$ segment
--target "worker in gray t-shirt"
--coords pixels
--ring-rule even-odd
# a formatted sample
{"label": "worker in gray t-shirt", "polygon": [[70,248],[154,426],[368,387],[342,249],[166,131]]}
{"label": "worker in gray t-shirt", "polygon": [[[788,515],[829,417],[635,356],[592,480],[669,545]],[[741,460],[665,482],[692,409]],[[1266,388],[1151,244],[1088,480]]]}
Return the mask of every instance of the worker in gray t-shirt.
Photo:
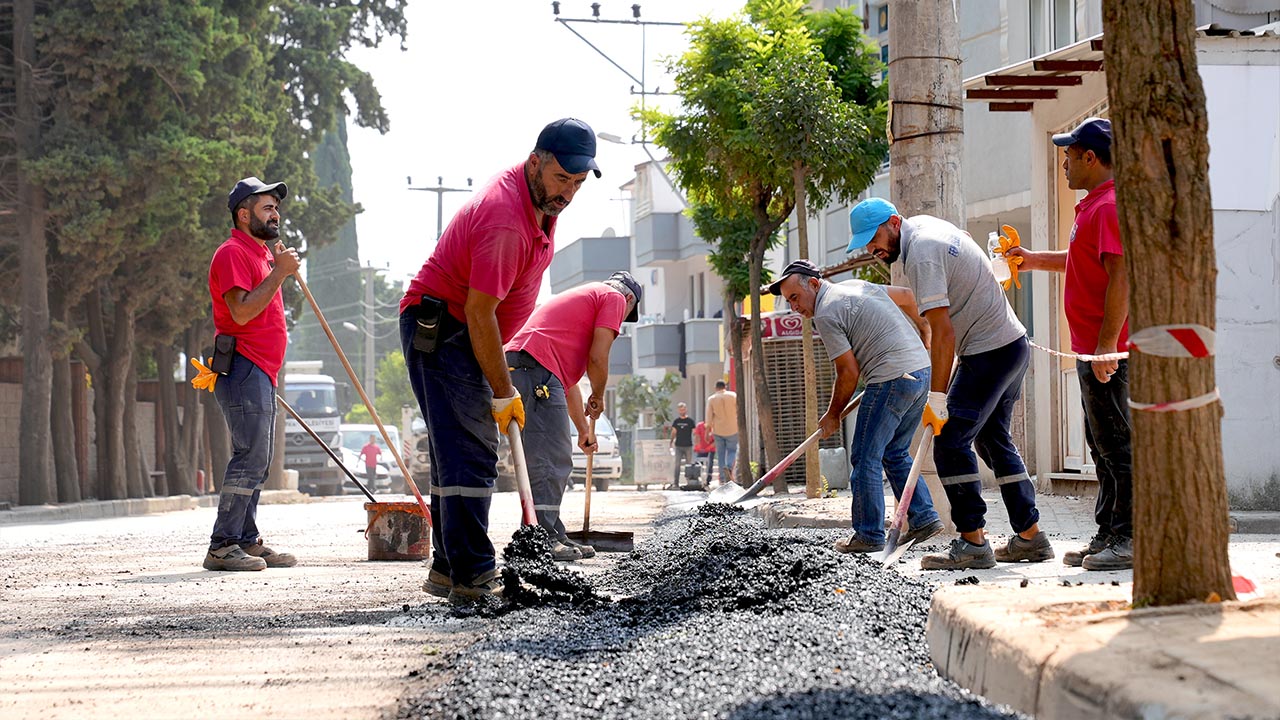
{"label": "worker in gray t-shirt", "polygon": [[[1034,488],[1008,429],[1029,361],[1030,351],[1024,326],[1017,320],[992,272],[985,252],[962,230],[943,220],[925,215],[904,218],[890,202],[874,197],[858,204],[849,212],[853,237],[847,251],[863,248],[889,265],[901,259],[907,282],[914,292],[919,311],[930,327],[931,387],[922,422],[935,432],[934,461],[952,507],[952,518],[960,534],[946,553],[927,555],[921,560],[923,569],[990,568],[997,562],[1044,561],[1055,556],[1046,535],[1039,530]],[[995,551],[985,537],[985,510],[975,448],[985,463],[994,471],[1015,535]]]}
{"label": "worker in gray t-shirt", "polygon": [[[881,552],[885,543],[883,478],[888,477],[895,496],[901,498],[912,464],[909,446],[927,398],[930,379],[929,357],[921,338],[929,329],[916,312],[912,293],[908,288],[884,287],[856,280],[838,286],[821,279],[818,269],[806,260],[793,261],[767,290],[786,299],[794,311],[813,320],[837,374],[828,409],[819,421],[821,436],[828,437],[839,429],[841,414],[862,378],[866,384],[850,449],[853,534],[834,543],[838,551],[849,553]],[[919,484],[908,507],[908,530],[902,541],[923,542],[944,529],[925,484]]]}

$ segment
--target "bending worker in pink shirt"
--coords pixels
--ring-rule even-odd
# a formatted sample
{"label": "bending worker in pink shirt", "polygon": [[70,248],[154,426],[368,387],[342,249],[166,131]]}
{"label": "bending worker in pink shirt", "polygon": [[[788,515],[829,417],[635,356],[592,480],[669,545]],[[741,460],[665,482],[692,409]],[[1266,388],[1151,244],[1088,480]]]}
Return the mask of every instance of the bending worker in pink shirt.
{"label": "bending worker in pink shirt", "polygon": [[[559,294],[537,308],[526,325],[505,347],[513,384],[525,401],[526,420],[523,432],[527,466],[538,523],[552,535],[555,560],[570,561],[595,556],[595,548],[570,541],[560,517],[560,504],[572,470],[572,444],[569,429],[570,420],[577,429],[578,444],[587,454],[597,451],[596,440],[586,417],[598,418],[604,408],[603,394],[608,382],[610,350],[623,322],[636,322],[643,289],[629,273],[620,270],[603,282],[588,283]],[[592,390],[585,405],[577,383],[586,373]]]}
{"label": "bending worker in pink shirt", "polygon": [[428,429],[433,557],[424,590],[463,605],[502,594],[493,545],[487,535],[489,510],[497,476],[498,427],[505,429],[513,418],[523,426],[525,409],[509,373],[503,347],[532,315],[543,275],[553,259],[556,218],[569,204],[589,173],[600,174],[594,158],[597,144],[592,129],[582,121],[566,117],[544,127],[527,159],[495,176],[457,212],[401,301],[400,331],[407,372]]}

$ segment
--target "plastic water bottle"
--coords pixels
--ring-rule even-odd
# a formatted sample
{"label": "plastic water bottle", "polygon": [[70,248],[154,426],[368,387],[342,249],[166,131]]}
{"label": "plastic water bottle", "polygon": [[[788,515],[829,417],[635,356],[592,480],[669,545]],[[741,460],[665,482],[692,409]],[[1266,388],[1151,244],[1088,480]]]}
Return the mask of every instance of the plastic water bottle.
{"label": "plastic water bottle", "polygon": [[1007,260],[1000,252],[1000,239],[997,232],[993,231],[989,233],[988,247],[990,255],[990,260],[991,268],[997,282],[1002,283],[1010,278],[1010,272]]}

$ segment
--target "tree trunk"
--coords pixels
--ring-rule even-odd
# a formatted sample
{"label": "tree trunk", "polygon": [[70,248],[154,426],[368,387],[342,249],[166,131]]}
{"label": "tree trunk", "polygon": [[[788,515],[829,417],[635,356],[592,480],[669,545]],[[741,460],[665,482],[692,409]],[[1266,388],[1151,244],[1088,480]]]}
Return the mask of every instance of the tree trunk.
{"label": "tree trunk", "polygon": [[[117,306],[117,339],[120,332],[119,328],[121,324],[127,326],[129,350],[125,353],[126,365],[123,376],[123,446],[124,450],[128,493],[131,498],[149,497],[154,494],[149,474],[150,464],[143,455],[141,447],[141,435],[138,425],[138,415],[136,353],[133,348],[135,335],[132,315],[119,300]],[[150,432],[154,432],[154,421],[149,424]]]}
{"label": "tree trunk", "polygon": [[58,498],[58,502],[68,503],[81,501],[80,473],[76,455],[76,439],[73,412],[72,385],[73,381],[69,356],[63,354],[54,356],[52,371],[53,398],[51,418],[51,432]]}
{"label": "tree trunk", "polygon": [[[750,290],[752,306],[750,333],[753,375],[761,433],[763,437],[763,457],[762,472],[774,466],[780,459],[774,422],[772,398],[767,381],[767,369],[763,350],[760,305],[760,286],[763,269],[763,260],[769,237],[776,229],[776,225],[771,229],[763,226],[753,240],[750,262]],[[785,478],[780,477],[772,484],[776,494],[787,494]],[[745,447],[742,436],[748,429],[743,426],[740,430],[740,447]]]}
{"label": "tree trunk", "polygon": [[98,500],[126,499],[128,491],[123,432],[124,424],[125,376],[129,364],[127,356],[120,354],[117,340],[123,329],[116,328],[109,341],[102,303],[104,289],[100,286],[87,294],[86,303],[91,348],[82,353],[91,369],[94,386],[95,435],[98,463]]}
{"label": "tree trunk", "polygon": [[30,179],[26,164],[40,155],[40,111],[33,75],[36,59],[34,31],[34,4],[32,0],[15,0],[13,7],[13,64],[15,76],[14,131],[19,159],[17,177],[17,237],[20,248],[19,266],[21,280],[23,375],[19,430],[19,504],[38,504],[57,502],[57,492],[51,454],[51,415],[52,377],[49,339],[50,323],[48,296],[46,219],[44,190]]}
{"label": "tree trunk", "polygon": [[216,398],[212,393],[202,393],[201,400],[210,421],[205,425],[208,429],[210,462],[212,470],[211,480],[213,492],[217,492],[222,487],[227,466],[231,457],[231,450],[229,430]]}
{"label": "tree trunk", "polygon": [[[1191,323],[1213,328],[1216,320],[1216,265],[1208,167],[1207,115],[1204,92],[1197,65],[1194,9],[1191,2],[1104,2],[1105,60],[1114,139],[1113,148],[1119,222],[1131,288],[1130,331],[1159,325]],[[1204,600],[1213,592],[1223,599],[1235,599],[1228,559],[1228,509],[1221,440],[1222,405],[1216,402],[1184,412],[1133,412],[1134,605],[1166,605]],[[1215,391],[1214,358],[1166,358],[1136,352],[1130,357],[1131,397],[1137,403],[1156,403],[1189,399]]]}
{"label": "tree trunk", "polygon": [[[733,360],[733,387],[741,398],[745,385],[745,375],[742,343],[743,337],[741,320],[736,308],[739,299],[730,290],[726,280],[723,296],[723,316],[727,324],[728,343],[730,355]],[[740,483],[750,477],[750,468],[748,454],[743,446],[742,439],[746,428],[747,410],[744,402],[740,400],[736,405],[737,422],[739,430],[739,449],[732,471]],[[722,483],[728,479],[722,478]]]}
{"label": "tree trunk", "polygon": [[[805,437],[811,436],[817,430],[818,408],[817,393],[823,390],[816,385],[816,371],[813,354],[813,325],[810,319],[802,317],[802,346],[804,383]],[[793,167],[793,176],[796,207],[798,250],[799,259],[809,260],[809,247],[807,229],[806,168],[798,160]],[[805,454],[805,491],[808,498],[817,498],[821,491],[821,476],[818,446],[814,445]]]}

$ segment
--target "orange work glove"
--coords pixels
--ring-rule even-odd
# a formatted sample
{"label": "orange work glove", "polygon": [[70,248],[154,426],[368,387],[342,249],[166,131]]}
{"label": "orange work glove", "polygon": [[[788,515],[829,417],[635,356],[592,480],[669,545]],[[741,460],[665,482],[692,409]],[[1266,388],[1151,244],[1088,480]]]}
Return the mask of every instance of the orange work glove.
{"label": "orange work glove", "polygon": [[198,370],[198,375],[192,379],[191,383],[194,389],[204,389],[213,393],[218,375],[211,370],[197,358],[191,358],[191,364]]}
{"label": "orange work glove", "polygon": [[[1010,249],[1014,247],[1020,247],[1020,238],[1016,229],[1008,225],[1002,225],[1001,230],[1006,234],[999,237],[1000,245],[1000,252],[1002,256]],[[1021,290],[1020,280],[1018,279],[1019,267],[1025,260],[1020,256],[1006,257],[1011,277],[1002,283],[1002,288],[1007,290],[1012,284]]]}

